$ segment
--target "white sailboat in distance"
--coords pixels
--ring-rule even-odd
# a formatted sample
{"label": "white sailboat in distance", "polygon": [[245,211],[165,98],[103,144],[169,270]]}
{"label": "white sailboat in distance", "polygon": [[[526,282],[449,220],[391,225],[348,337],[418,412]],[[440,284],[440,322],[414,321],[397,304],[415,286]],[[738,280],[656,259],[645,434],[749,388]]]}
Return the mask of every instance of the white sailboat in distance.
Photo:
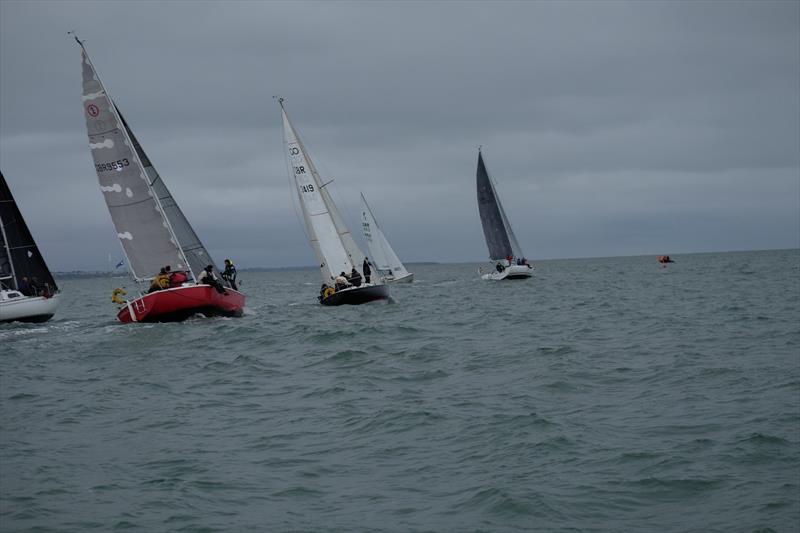
{"label": "white sailboat in distance", "polygon": [[389,298],[389,288],[374,278],[367,284],[363,274],[364,255],[355,242],[326,187],[331,182],[323,183],[305,147],[288,117],[282,98],[278,98],[283,120],[284,143],[289,163],[289,173],[296,187],[308,238],[317,258],[323,283],[319,298],[320,303],[324,305],[360,304]]}
{"label": "white sailboat in distance", "polygon": [[482,274],[481,278],[485,280],[524,279],[531,277],[532,268],[525,257],[514,234],[485,165],[480,148],[479,150],[477,172],[477,194],[479,211],[485,238],[491,260],[495,261],[494,269],[490,273]]}
{"label": "white sailboat in distance", "polygon": [[413,274],[407,270],[390,245],[362,193],[361,195],[362,229],[371,257],[371,262],[378,270],[384,282],[393,283],[407,283],[413,281]]}

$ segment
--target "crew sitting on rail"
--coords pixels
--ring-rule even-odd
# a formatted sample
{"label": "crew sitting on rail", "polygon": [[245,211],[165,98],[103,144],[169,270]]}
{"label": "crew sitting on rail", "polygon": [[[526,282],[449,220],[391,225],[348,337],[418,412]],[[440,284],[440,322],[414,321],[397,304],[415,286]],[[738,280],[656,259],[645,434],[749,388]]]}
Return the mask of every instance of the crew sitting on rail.
{"label": "crew sitting on rail", "polygon": [[320,292],[319,300],[321,301],[327,298],[335,293],[335,289],[324,282],[321,287]]}
{"label": "crew sitting on rail", "polygon": [[350,275],[348,278],[351,284],[357,287],[361,286],[362,282],[362,277],[360,273],[353,267],[351,271]]}
{"label": "crew sitting on rail", "polygon": [[225,293],[225,289],[216,277],[213,271],[213,265],[207,265],[200,275],[198,279],[198,284],[206,284],[211,286],[215,288],[217,292],[223,294]]}
{"label": "crew sitting on rail", "polygon": [[154,277],[150,287],[147,293],[150,293],[164,289],[169,287],[170,281],[169,276],[166,271],[166,267],[162,267],[159,274]]}
{"label": "crew sitting on rail", "polygon": [[341,290],[351,286],[344,272],[342,271],[339,276],[335,277],[335,291]]}
{"label": "crew sitting on rail", "polygon": [[34,291],[27,276],[23,276],[20,280],[18,284],[18,288],[19,292],[26,296],[35,296]]}

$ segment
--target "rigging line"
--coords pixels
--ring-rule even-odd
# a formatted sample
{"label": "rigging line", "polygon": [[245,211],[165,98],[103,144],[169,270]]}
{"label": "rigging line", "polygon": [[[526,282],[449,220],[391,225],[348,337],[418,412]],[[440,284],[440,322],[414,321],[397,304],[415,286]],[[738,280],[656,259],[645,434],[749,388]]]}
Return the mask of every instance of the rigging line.
{"label": "rigging line", "polygon": [[[284,153],[284,157],[287,173],[287,177],[290,186],[288,190],[290,195],[290,200],[296,217],[308,242],[312,241],[306,227],[305,221],[301,218],[299,210],[299,200],[296,188],[296,182],[293,176],[292,171],[291,164],[289,160],[288,153]],[[279,95],[273,95],[273,99],[277,100],[283,111],[284,112],[282,105],[284,99]],[[288,144],[285,138],[285,126],[283,134],[284,138],[281,142],[282,146],[286,147]]]}

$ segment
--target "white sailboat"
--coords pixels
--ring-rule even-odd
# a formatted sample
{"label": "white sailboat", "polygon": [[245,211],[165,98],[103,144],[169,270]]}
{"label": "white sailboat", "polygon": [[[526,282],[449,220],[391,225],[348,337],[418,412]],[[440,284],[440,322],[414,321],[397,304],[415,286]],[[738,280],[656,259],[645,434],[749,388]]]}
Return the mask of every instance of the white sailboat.
{"label": "white sailboat", "polygon": [[0,322],[20,321],[25,322],[43,322],[49,320],[54,314],[59,302],[58,288],[21,214],[1,171],[0,174]]}
{"label": "white sailboat", "polygon": [[327,305],[360,304],[378,300],[389,300],[389,291],[387,286],[373,279],[371,283],[365,283],[363,273],[364,255],[358,247],[326,188],[327,183],[323,183],[301,140],[290,121],[281,98],[279,98],[283,122],[284,142],[290,167],[289,171],[296,188],[309,240],[317,258],[323,283],[320,294],[320,304]]}
{"label": "white sailboat", "polygon": [[486,168],[480,149],[479,150],[477,173],[477,193],[479,210],[485,238],[491,260],[496,261],[492,272],[482,274],[481,279],[488,280],[523,279],[530,278],[532,274],[532,269],[524,255],[515,236]]}
{"label": "white sailboat", "polygon": [[362,193],[361,195],[362,229],[371,257],[370,261],[378,270],[383,281],[389,283],[407,283],[413,281],[413,274],[407,270],[390,245]]}

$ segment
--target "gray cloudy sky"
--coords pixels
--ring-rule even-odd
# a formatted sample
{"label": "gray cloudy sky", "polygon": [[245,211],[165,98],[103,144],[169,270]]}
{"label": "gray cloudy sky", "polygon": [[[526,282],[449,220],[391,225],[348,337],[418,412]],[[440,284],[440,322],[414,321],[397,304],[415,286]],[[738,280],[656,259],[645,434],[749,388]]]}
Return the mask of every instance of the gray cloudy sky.
{"label": "gray cloudy sky", "polygon": [[524,251],[534,259],[799,247],[800,243],[800,2],[321,2],[53,2],[0,0],[0,165],[49,264],[54,270],[107,269],[109,253],[119,259],[121,252],[94,173],[82,112],[79,48],[65,33],[73,28],[81,36],[105,84],[194,227],[217,260],[231,255],[240,267],[306,265],[316,263],[294,210],[283,152],[280,113],[271,95],[284,95],[289,113],[325,178],[336,177],[334,195],[354,231],[358,231],[358,192],[363,191],[399,256],[406,261],[481,261],[487,256],[475,200],[475,164],[479,143]]}

